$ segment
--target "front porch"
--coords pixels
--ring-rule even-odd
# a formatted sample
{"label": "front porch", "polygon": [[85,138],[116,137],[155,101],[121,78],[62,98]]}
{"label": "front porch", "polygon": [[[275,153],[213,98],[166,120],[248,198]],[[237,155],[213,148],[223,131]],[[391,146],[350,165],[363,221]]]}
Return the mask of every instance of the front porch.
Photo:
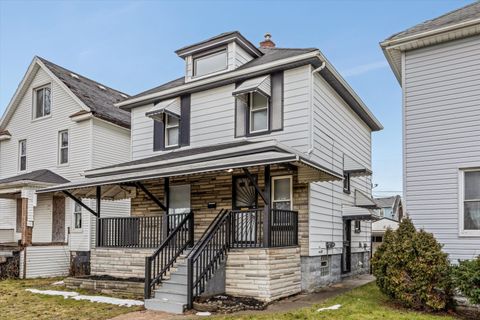
{"label": "front porch", "polygon": [[[91,254],[91,273],[96,276],[107,275],[119,278],[145,278],[145,296],[148,306],[159,309],[172,307],[180,313],[185,306],[191,307],[194,298],[199,295],[225,292],[240,296],[249,296],[268,301],[296,293],[301,290],[300,254],[308,255],[308,198],[310,182],[340,180],[341,176],[315,164],[288,149],[281,149],[276,142],[242,143],[207,149],[205,155],[195,149],[174,152],[109,168],[95,170],[83,181],[40,191],[63,193],[97,216],[96,247]],[[118,200],[126,198],[131,200],[131,217],[103,218],[99,200]],[[98,200],[95,210],[85,205],[81,199],[94,197]]]}

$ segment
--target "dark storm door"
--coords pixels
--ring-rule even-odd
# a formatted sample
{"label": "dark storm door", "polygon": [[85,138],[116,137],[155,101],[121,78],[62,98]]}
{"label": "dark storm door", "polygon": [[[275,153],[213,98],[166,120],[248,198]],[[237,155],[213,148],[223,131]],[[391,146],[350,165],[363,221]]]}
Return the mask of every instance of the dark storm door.
{"label": "dark storm door", "polygon": [[343,237],[344,241],[343,242],[342,265],[342,273],[349,273],[351,270],[351,220],[344,220],[343,226],[344,224]]}
{"label": "dark storm door", "polygon": [[[258,194],[254,186],[247,176],[234,176],[232,182],[233,182],[232,193],[232,210],[238,210],[234,215],[234,238],[237,243],[253,243],[257,235],[257,210]],[[256,182],[258,177],[254,176]]]}
{"label": "dark storm door", "polygon": [[52,221],[52,242],[65,242],[65,197],[53,197]]}

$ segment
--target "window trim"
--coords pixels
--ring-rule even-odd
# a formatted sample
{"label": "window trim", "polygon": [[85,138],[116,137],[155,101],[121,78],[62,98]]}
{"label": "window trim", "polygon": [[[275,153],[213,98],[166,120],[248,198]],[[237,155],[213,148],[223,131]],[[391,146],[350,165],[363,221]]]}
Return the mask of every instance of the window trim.
{"label": "window trim", "polygon": [[[72,232],[82,232],[83,228],[83,213],[82,208],[79,204],[79,211],[76,211],[76,207],[77,203],[75,202],[73,202],[72,217]],[[80,214],[80,228],[77,228],[76,225],[76,215],[79,214]]]}
{"label": "window trim", "polygon": [[286,202],[285,200],[281,201],[275,201],[275,197],[274,199],[275,193],[275,180],[288,179],[290,180],[290,208],[289,210],[293,211],[293,176],[291,175],[282,175],[280,176],[272,176],[271,179],[271,197],[272,209],[274,209],[274,203],[277,202]]}
{"label": "window trim", "polygon": [[[58,131],[58,137],[57,144],[58,142],[57,154],[58,152],[57,159],[57,165],[60,166],[67,166],[69,165],[70,157],[70,139],[69,130],[67,129],[63,130]],[[67,162],[63,163],[61,161],[61,150],[66,148],[67,150]],[[62,146],[62,141],[61,137],[62,133],[66,133],[65,132],[67,133],[67,146],[65,147]]]}
{"label": "window trim", "polygon": [[[168,125],[168,121],[169,117],[175,117],[173,116],[165,113],[164,118],[164,148],[167,149],[177,148],[180,147],[180,123],[181,119],[178,119],[178,124],[176,125],[170,126]],[[168,130],[173,128],[177,128],[178,130],[178,135],[177,144],[168,144]]]}
{"label": "window trim", "polygon": [[[194,79],[198,79],[207,76],[213,75],[219,73],[224,72],[229,69],[228,68],[228,49],[225,45],[220,48],[216,48],[205,52],[199,53],[195,55],[192,55],[191,64],[192,62],[192,73],[191,78]],[[197,72],[196,61],[198,61],[198,59],[206,58],[206,57],[215,55],[221,53],[225,53],[225,67],[222,69],[206,73],[201,75],[197,75],[196,72]]]}
{"label": "window trim", "polygon": [[465,190],[464,186],[465,178],[465,172],[480,172],[480,168],[471,168],[469,169],[459,169],[459,173],[458,182],[459,182],[458,189],[459,198],[458,201],[459,211],[458,209],[459,214],[458,219],[459,236],[464,237],[480,237],[480,230],[464,230],[464,206]]}
{"label": "window trim", "polygon": [[[53,106],[52,99],[52,86],[50,82],[34,88],[33,87],[32,106],[32,122],[37,121],[44,119],[49,118],[52,116],[52,104]],[[43,114],[45,110],[42,110],[42,116],[38,117],[36,117],[37,102],[37,91],[41,90],[49,87],[50,91],[50,111],[48,115]]]}
{"label": "window trim", "polygon": [[[18,165],[18,172],[23,172],[27,171],[28,166],[27,159],[28,150],[27,149],[28,145],[27,143],[27,139],[21,139],[19,140],[18,141],[18,161],[17,159]],[[23,156],[21,153],[21,143],[24,142],[25,144],[25,153]],[[24,157],[25,157],[25,167],[23,170],[21,167],[21,158]]]}
{"label": "window trim", "polygon": [[[351,177],[350,173],[346,172],[344,172],[343,191],[346,194],[351,194]],[[345,187],[345,181],[347,181],[347,187]]]}
{"label": "window trim", "polygon": [[[255,136],[260,135],[267,134],[271,132],[270,128],[271,124],[270,118],[271,114],[271,108],[270,97],[265,95],[260,92],[256,91],[251,92],[247,93],[248,97],[248,107],[246,128],[247,136]],[[267,98],[267,105],[265,108],[261,108],[261,110],[266,109],[267,111],[267,128],[265,129],[253,131],[252,128],[252,113],[255,111],[252,111],[253,103],[253,95],[256,93],[262,95]]]}

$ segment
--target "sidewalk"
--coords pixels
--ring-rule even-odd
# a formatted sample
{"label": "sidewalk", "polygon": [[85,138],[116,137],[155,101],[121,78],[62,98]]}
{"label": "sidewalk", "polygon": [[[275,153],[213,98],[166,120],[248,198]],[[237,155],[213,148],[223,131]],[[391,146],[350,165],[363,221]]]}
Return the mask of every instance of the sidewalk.
{"label": "sidewalk", "polygon": [[[285,312],[311,306],[327,299],[344,293],[353,289],[374,281],[374,277],[371,275],[361,275],[346,279],[341,282],[325,288],[320,289],[318,292],[312,293],[302,293],[273,303],[268,306],[266,310],[258,311],[246,311],[230,314],[230,316],[249,314],[250,315],[270,313]],[[161,312],[148,311],[144,310],[122,315],[114,318],[111,320],[126,320],[130,319],[141,320],[162,320],[193,319],[197,319],[208,318],[206,317],[199,317],[191,314],[187,315],[177,315]]]}

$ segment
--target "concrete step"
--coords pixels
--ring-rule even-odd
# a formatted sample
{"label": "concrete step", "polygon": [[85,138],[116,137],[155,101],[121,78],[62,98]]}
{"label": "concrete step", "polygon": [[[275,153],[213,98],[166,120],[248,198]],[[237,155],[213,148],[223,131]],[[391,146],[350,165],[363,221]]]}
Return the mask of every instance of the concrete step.
{"label": "concrete step", "polygon": [[164,289],[165,290],[156,290],[155,293],[154,297],[155,299],[159,299],[163,301],[170,301],[182,303],[187,303],[187,292],[183,293],[171,292]]}
{"label": "concrete step", "polygon": [[13,257],[13,252],[11,251],[1,250],[0,252],[0,256],[7,257]]}
{"label": "concrete step", "polygon": [[145,300],[145,308],[149,310],[160,311],[178,314],[182,314],[184,312],[185,308],[185,303],[179,302],[169,301],[165,301],[161,299],[160,299],[152,298],[154,299],[149,299]]}
{"label": "concrete step", "polygon": [[182,294],[186,294],[187,290],[187,284],[185,283],[175,283],[170,280],[162,283],[162,288],[161,290],[165,292],[170,292]]}

